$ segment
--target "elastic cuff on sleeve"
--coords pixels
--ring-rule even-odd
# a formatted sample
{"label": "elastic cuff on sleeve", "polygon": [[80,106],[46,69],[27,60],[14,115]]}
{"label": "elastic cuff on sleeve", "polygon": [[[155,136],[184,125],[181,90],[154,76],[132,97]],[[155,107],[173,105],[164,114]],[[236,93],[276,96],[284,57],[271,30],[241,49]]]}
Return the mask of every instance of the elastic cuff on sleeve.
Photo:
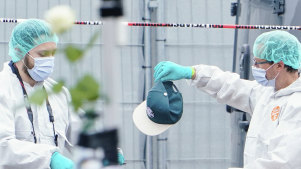
{"label": "elastic cuff on sleeve", "polygon": [[191,79],[195,76],[195,72],[196,73],[194,68],[192,67],[191,66],[192,72]]}

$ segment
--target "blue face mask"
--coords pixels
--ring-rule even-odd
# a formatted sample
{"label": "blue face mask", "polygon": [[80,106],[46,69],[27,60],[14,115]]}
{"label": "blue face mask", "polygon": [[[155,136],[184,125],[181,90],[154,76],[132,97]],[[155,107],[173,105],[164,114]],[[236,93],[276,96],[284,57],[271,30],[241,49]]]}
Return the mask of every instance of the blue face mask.
{"label": "blue face mask", "polygon": [[266,71],[270,69],[274,64],[270,66],[267,70],[260,68],[258,68],[254,66],[252,66],[252,73],[255,80],[260,84],[264,86],[271,86],[275,87],[275,81],[277,77],[280,74],[278,73],[272,80],[268,80],[266,77]]}
{"label": "blue face mask", "polygon": [[25,64],[23,60],[24,65],[28,68],[28,72],[32,79],[38,82],[44,81],[46,79],[50,76],[53,71],[54,67],[54,57],[50,57],[36,58],[32,57],[29,53],[28,55],[33,59],[34,59],[34,67],[31,69],[29,69]]}

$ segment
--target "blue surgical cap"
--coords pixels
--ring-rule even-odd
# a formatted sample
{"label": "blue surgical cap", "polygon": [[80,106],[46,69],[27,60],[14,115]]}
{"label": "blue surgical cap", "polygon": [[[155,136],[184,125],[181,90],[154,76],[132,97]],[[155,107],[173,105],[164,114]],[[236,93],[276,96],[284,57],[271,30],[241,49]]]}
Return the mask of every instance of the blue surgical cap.
{"label": "blue surgical cap", "polygon": [[286,31],[276,30],[277,31],[272,31],[264,33],[257,37],[254,44],[253,49],[253,53],[255,57],[269,61],[273,61],[275,63],[279,63],[277,62],[283,61],[285,65],[291,66],[292,68],[297,69],[300,67],[301,57],[301,48],[300,43],[296,37]]}
{"label": "blue surgical cap", "polygon": [[11,56],[13,62],[17,62],[21,60],[28,52],[39,45],[40,45],[47,42],[53,42],[57,44],[58,42],[58,37],[51,30],[50,25],[46,22],[42,20],[36,19],[29,19],[20,23],[13,29],[10,40],[9,45],[9,56]]}

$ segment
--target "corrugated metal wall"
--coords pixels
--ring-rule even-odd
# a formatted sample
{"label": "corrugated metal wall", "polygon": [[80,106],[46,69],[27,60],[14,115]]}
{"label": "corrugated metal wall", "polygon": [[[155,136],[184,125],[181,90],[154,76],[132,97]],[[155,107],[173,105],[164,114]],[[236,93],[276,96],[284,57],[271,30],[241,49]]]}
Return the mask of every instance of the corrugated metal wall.
{"label": "corrugated metal wall", "polygon": [[[167,143],[168,151],[168,168],[178,169],[185,168],[222,169],[227,168],[231,162],[231,141],[230,116],[225,110],[225,105],[219,104],[214,100],[205,94],[187,85],[185,80],[177,82],[179,90],[182,91],[184,100],[184,113],[181,122],[169,130]],[[231,71],[232,63],[232,57],[234,30],[206,29],[175,28],[166,30],[166,41],[165,45],[166,51],[166,60],[170,60],[180,64],[187,65],[204,64],[215,65],[224,70]],[[177,0],[175,1],[165,1],[165,9],[164,13],[166,22],[181,23],[206,23],[219,24],[234,23],[234,19],[230,15],[230,1],[206,0]],[[164,58],[158,58],[159,61]]]}
{"label": "corrugated metal wall", "polygon": [[[188,168],[225,169],[231,165],[231,132],[230,115],[225,112],[225,105],[218,104],[215,100],[189,86],[183,80],[176,83],[184,98],[184,113],[180,122],[161,136],[167,138],[166,156],[167,168],[178,169]],[[141,67],[144,61],[143,50],[143,27],[126,28],[126,33],[128,37],[126,44],[117,46],[121,64],[111,66],[119,66],[121,70],[120,86],[122,87],[120,95],[120,110],[119,114],[122,120],[120,135],[121,139],[121,145],[127,161],[126,169],[144,169],[143,157],[144,147],[144,136],[137,130],[132,122],[132,110],[142,101],[143,91],[144,71]],[[232,66],[232,53],[234,30],[186,28],[151,28],[152,34],[151,39],[153,44],[159,41],[153,34],[159,30],[166,41],[160,42],[164,49],[164,54],[157,57],[155,48],[152,48],[153,65],[162,60],[170,60],[183,65],[207,64],[216,65],[225,70],[230,71]],[[203,23],[230,24],[234,23],[234,17],[230,17],[230,0],[164,0],[159,2],[158,8],[162,11],[160,20],[171,23]],[[68,4],[76,11],[78,20],[99,20],[98,11],[100,0],[1,0],[0,11],[0,18],[42,18],[46,10],[58,4]],[[101,37],[92,49],[80,63],[74,67],[70,66],[64,57],[58,54],[56,61],[56,69],[53,76],[55,79],[64,78],[68,86],[74,83],[76,77],[84,72],[90,72],[101,82],[105,80],[102,75],[109,72],[103,72],[102,67],[102,46],[104,42]],[[60,45],[71,43],[81,46],[87,43],[90,36],[101,26],[81,26],[75,25],[71,32],[61,37]],[[128,0],[124,2],[127,21],[141,22],[144,12],[144,2],[140,0]],[[0,64],[8,60],[8,42],[10,34],[15,24],[9,23],[0,23]],[[154,168],[159,168],[159,165],[154,165]],[[79,69],[76,74],[75,68]]]}

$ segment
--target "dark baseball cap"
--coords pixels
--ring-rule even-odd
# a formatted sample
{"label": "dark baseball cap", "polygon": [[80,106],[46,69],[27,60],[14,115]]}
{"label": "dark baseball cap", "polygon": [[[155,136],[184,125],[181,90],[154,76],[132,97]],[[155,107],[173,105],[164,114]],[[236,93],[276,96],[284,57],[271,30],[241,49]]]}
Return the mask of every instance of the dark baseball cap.
{"label": "dark baseball cap", "polygon": [[178,90],[176,86],[170,81],[163,82],[159,81],[159,82],[155,83],[148,93],[147,100],[141,103],[134,111],[133,116],[133,120],[137,128],[142,132],[147,135],[157,135],[163,132],[173,125],[179,121],[182,115],[183,111],[183,103],[182,94]]}

